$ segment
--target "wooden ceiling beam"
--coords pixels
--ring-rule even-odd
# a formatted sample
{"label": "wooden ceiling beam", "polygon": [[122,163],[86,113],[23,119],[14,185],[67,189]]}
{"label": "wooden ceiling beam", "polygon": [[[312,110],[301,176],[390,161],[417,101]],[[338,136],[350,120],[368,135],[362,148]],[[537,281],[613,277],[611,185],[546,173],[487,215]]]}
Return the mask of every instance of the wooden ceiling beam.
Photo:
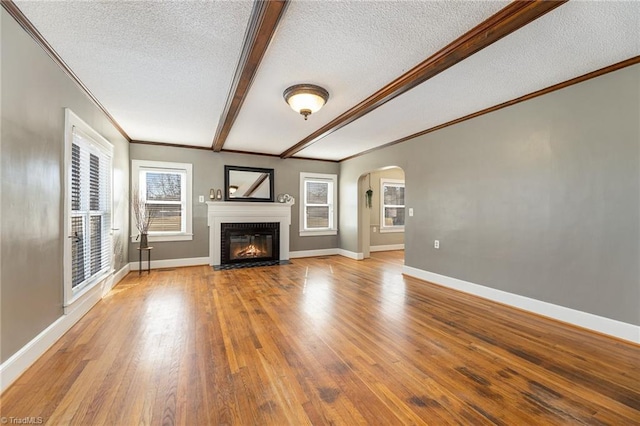
{"label": "wooden ceiling beam", "polygon": [[289,158],[334,132],[360,118],[391,100],[433,77],[531,22],[566,2],[568,0],[550,1],[514,1],[504,8],[442,49],[356,105],[340,115],[282,153],[280,158]]}
{"label": "wooden ceiling beam", "polygon": [[259,66],[288,4],[288,0],[256,0],[249,21],[239,62],[234,76],[223,112],[220,118],[212,146],[213,151],[218,152],[222,150],[227,138],[245,100]]}

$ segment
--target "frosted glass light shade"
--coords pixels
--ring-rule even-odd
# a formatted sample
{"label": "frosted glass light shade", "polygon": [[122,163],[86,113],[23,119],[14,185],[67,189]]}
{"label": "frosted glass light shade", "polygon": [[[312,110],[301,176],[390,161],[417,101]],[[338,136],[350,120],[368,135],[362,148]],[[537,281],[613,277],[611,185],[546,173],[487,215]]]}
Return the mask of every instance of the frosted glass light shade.
{"label": "frosted glass light shade", "polygon": [[329,93],[321,87],[307,84],[298,85],[292,86],[285,90],[283,94],[285,100],[293,110],[303,115],[307,119],[308,115],[318,111],[325,104],[329,97]]}

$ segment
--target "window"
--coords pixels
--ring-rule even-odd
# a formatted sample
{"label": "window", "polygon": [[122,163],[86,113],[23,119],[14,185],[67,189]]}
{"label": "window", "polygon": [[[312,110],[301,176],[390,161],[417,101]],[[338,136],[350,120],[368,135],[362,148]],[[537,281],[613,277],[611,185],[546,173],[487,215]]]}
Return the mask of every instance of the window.
{"label": "window", "polygon": [[300,204],[300,236],[321,235],[337,235],[337,175],[325,174],[302,173],[300,174],[300,199],[302,200]]}
{"label": "window", "polygon": [[[147,214],[151,215],[148,235],[150,241],[167,241],[192,240],[192,216],[191,209],[192,165],[187,163],[178,163],[138,160],[132,160],[132,200],[136,191],[145,204]],[[132,242],[138,237],[135,221],[132,216],[131,228],[132,232]]]}
{"label": "window", "polygon": [[387,179],[381,179],[381,197],[381,207],[380,218],[381,216],[380,232],[404,232],[405,218],[405,185],[403,180]]}
{"label": "window", "polygon": [[65,113],[65,233],[68,237],[64,246],[64,285],[65,307],[69,306],[84,293],[108,276],[111,272],[111,262],[112,244],[111,240],[112,184],[112,164],[113,146],[67,108]]}

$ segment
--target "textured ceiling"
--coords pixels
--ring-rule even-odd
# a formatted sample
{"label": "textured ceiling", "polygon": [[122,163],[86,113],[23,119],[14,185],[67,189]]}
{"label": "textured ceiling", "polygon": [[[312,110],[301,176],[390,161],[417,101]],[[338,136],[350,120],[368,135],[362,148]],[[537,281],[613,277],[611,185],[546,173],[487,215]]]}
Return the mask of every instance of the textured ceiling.
{"label": "textured ceiling", "polygon": [[382,106],[355,122],[335,132],[297,154],[304,157],[341,159],[484,109],[519,97],[638,55],[640,55],[640,2],[579,2],[571,1],[463,61],[455,66]]}
{"label": "textured ceiling", "polygon": [[[253,5],[248,1],[73,1],[49,2],[13,0],[21,10],[132,140],[210,147],[233,80]],[[224,149],[279,155],[507,5],[507,1],[343,1],[291,1],[286,9],[226,141]],[[339,160],[475,112],[607,66],[640,55],[640,2],[597,2],[572,0],[296,154],[301,157]],[[305,121],[285,104],[281,94],[287,86],[300,83],[317,83],[331,92],[328,105]]]}
{"label": "textured ceiling", "polygon": [[210,147],[238,60],[252,4],[245,1],[200,2],[190,1],[75,1],[43,2],[16,0],[15,3],[132,139]]}
{"label": "textured ceiling", "polygon": [[[294,2],[290,4],[257,74],[248,96],[225,145],[225,149],[253,151],[259,146],[260,152],[279,154],[309,134],[408,70],[505,6],[508,2],[377,2],[342,1],[338,2]],[[306,122],[291,110],[283,99],[282,93],[289,86],[301,83],[314,83],[326,88],[330,94],[329,102],[318,113],[312,114]]]}

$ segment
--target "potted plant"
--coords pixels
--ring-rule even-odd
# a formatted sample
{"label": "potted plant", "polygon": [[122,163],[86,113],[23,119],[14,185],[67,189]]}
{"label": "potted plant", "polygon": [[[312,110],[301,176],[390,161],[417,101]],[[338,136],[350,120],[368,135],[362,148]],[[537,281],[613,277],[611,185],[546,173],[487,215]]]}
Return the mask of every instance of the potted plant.
{"label": "potted plant", "polygon": [[148,233],[150,225],[152,222],[155,215],[155,211],[149,208],[145,200],[140,193],[139,188],[134,188],[133,191],[132,207],[135,224],[138,231],[138,235],[135,240],[140,239],[140,248],[148,248]]}
{"label": "potted plant", "polygon": [[370,180],[371,182],[370,175],[371,174],[368,174],[369,186],[368,190],[366,192],[366,207],[368,208],[372,208],[372,203],[373,189],[372,191]]}
{"label": "potted plant", "polygon": [[366,192],[366,207],[368,208],[372,208],[372,199],[373,191],[370,187]]}

